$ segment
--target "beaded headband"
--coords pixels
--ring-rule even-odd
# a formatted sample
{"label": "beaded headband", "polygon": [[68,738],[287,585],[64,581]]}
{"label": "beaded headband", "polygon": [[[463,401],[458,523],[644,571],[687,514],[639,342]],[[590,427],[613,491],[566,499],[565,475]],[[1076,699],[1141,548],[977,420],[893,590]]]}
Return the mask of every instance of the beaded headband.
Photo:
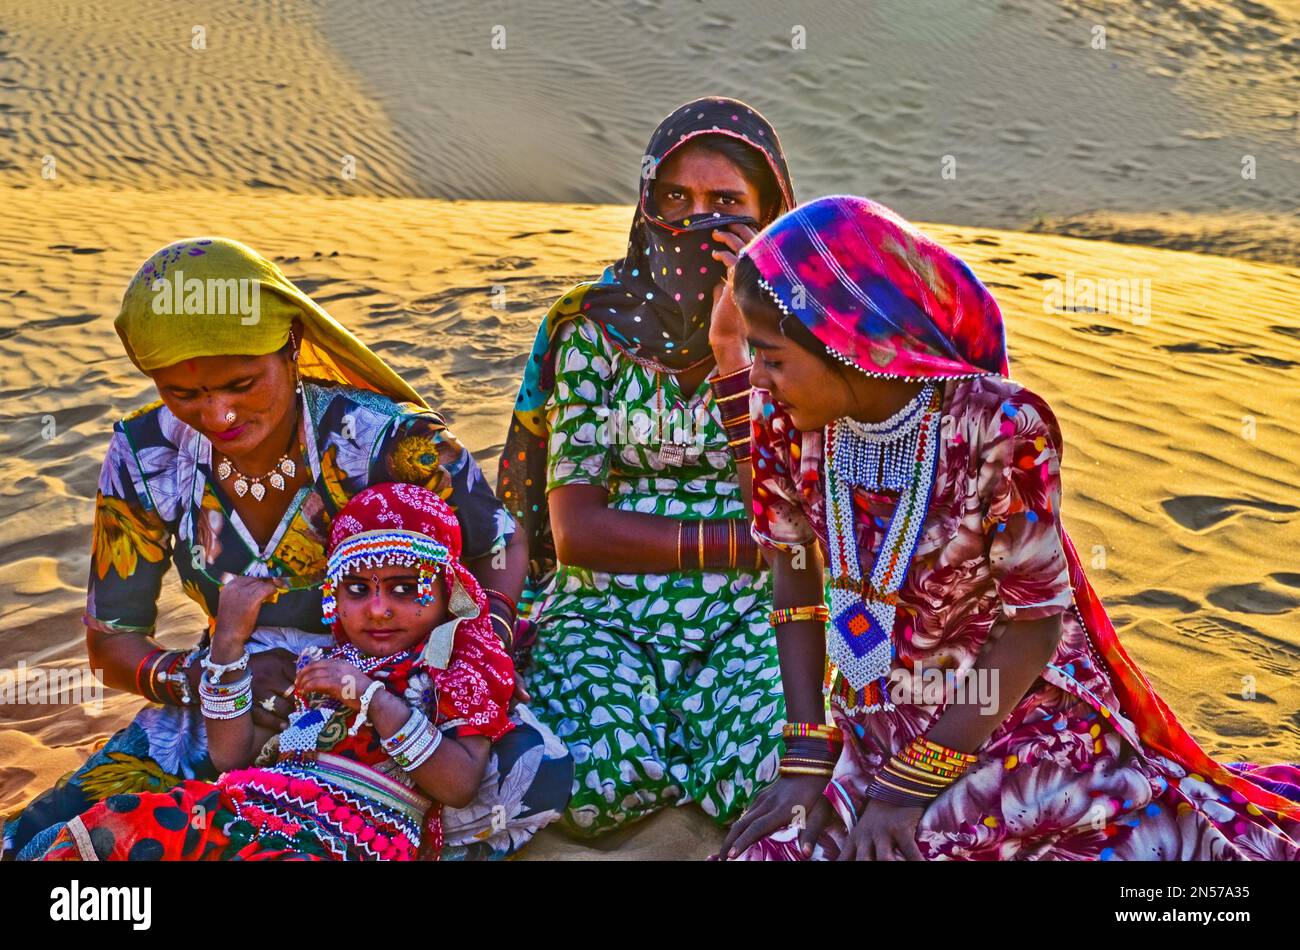
{"label": "beaded headband", "polygon": [[446,546],[421,533],[405,530],[385,529],[360,532],[339,542],[328,558],[326,576],[322,586],[322,610],[324,622],[328,625],[334,624],[337,618],[336,586],[345,575],[360,567],[408,566],[418,568],[417,602],[429,604],[433,598],[432,585],[440,567],[450,562],[450,551]]}
{"label": "beaded headband", "polygon": [[[823,342],[822,345],[831,357],[867,376],[874,378],[898,380],[913,380],[918,379],[947,380],[966,379],[995,374],[991,371],[957,374],[918,376],[914,377],[892,373],[888,373],[864,369],[856,360],[832,346]],[[760,277],[758,283],[781,312],[788,318],[799,319],[798,315],[792,311],[771,283]]]}

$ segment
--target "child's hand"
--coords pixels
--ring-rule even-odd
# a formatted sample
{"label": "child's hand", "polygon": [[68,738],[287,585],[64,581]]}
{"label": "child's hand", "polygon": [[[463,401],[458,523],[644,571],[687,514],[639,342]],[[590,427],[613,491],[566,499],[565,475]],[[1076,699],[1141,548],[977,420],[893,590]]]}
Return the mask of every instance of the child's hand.
{"label": "child's hand", "polygon": [[236,646],[241,646],[249,640],[255,627],[261,605],[276,598],[283,588],[275,580],[238,575],[232,578],[221,588],[214,637]]}
{"label": "child's hand", "polygon": [[341,659],[316,660],[298,672],[294,689],[301,694],[315,693],[329,696],[341,702],[350,709],[356,710],[360,709],[360,698],[374,681],[352,665]]}

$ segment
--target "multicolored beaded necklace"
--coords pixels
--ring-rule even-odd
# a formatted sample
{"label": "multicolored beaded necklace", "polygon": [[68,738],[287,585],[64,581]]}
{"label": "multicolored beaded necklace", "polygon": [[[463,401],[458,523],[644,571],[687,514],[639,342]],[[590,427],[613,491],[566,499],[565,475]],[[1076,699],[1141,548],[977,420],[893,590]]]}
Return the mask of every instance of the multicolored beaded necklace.
{"label": "multicolored beaded necklace", "polygon": [[[850,712],[874,712],[896,708],[888,701],[888,677],[895,655],[892,635],[900,591],[920,536],[928,508],[936,472],[940,435],[942,390],[928,381],[919,393],[895,415],[881,423],[869,424],[846,418],[828,424],[826,431],[826,467],[827,530],[831,559],[831,607],[827,635],[828,658],[838,670],[841,687],[835,699]],[[900,496],[868,580],[863,579],[853,518],[853,487],[897,490]]]}

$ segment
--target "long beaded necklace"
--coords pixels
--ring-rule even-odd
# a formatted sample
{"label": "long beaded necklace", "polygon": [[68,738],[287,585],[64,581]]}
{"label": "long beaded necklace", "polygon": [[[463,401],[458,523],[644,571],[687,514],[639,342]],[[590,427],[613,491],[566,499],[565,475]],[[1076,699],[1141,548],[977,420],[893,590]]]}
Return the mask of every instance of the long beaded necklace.
{"label": "long beaded necklace", "polygon": [[[901,590],[928,511],[938,457],[942,391],[928,381],[916,397],[893,416],[881,423],[869,424],[846,418],[828,424],[826,432],[826,486],[828,539],[831,557],[831,611],[827,631],[829,660],[834,663],[849,691],[842,698],[849,712],[891,710],[886,679],[895,659],[892,634]],[[863,579],[853,518],[853,486],[899,491],[900,497],[868,579]]]}

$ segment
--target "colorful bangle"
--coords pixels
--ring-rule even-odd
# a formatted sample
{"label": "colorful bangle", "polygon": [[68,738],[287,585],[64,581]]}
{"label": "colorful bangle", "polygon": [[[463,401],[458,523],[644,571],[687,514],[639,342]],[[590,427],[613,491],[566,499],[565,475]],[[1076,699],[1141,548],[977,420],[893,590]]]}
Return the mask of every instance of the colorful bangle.
{"label": "colorful bangle", "polygon": [[834,773],[834,769],[830,767],[811,767],[792,765],[788,766],[782,764],[778,769],[778,774],[783,775],[813,775],[821,777],[830,778]]}
{"label": "colorful bangle", "polygon": [[769,621],[772,626],[793,622],[814,621],[825,623],[829,617],[828,607],[823,604],[783,608],[772,610],[769,615]]}
{"label": "colorful bangle", "polygon": [[205,678],[201,678],[199,688],[202,715],[207,719],[226,720],[234,719],[252,710],[252,674],[247,674],[239,680],[230,684],[211,684]]}
{"label": "colorful bangle", "polygon": [[817,757],[806,757],[790,755],[781,756],[780,765],[796,765],[820,768],[833,767],[835,763],[826,759]]}
{"label": "colorful bangle", "polygon": [[143,656],[135,672],[135,678],[136,692],[145,698],[150,700],[150,696],[146,691],[141,675],[145,665],[157,659],[165,651],[160,648],[153,648]]}
{"label": "colorful bangle", "polygon": [[749,378],[752,367],[752,363],[733,372],[715,377],[709,381],[715,396],[726,398],[748,391],[751,387]]}
{"label": "colorful bangle", "polygon": [[418,768],[433,755],[443,739],[442,733],[431,723],[423,711],[415,708],[406,722],[393,736],[381,739],[381,747],[400,767],[409,772]]}
{"label": "colorful bangle", "polygon": [[789,739],[798,738],[807,738],[824,739],[842,743],[843,739],[842,731],[839,727],[825,723],[786,722],[783,727],[782,732],[783,738]]}
{"label": "colorful bangle", "polygon": [[484,588],[485,595],[490,599],[495,598],[501,602],[507,607],[512,615],[517,615],[517,602],[507,594],[496,589],[488,588]]}
{"label": "colorful bangle", "polygon": [[177,651],[170,651],[164,650],[159,652],[147,669],[144,679],[147,694],[151,701],[162,705],[165,700],[160,690],[159,683],[159,670],[174,656],[178,656]]}
{"label": "colorful bangle", "polygon": [[953,759],[972,764],[978,761],[978,756],[970,753],[964,753],[934,742],[923,736],[918,736],[914,743],[918,742],[931,751]]}

